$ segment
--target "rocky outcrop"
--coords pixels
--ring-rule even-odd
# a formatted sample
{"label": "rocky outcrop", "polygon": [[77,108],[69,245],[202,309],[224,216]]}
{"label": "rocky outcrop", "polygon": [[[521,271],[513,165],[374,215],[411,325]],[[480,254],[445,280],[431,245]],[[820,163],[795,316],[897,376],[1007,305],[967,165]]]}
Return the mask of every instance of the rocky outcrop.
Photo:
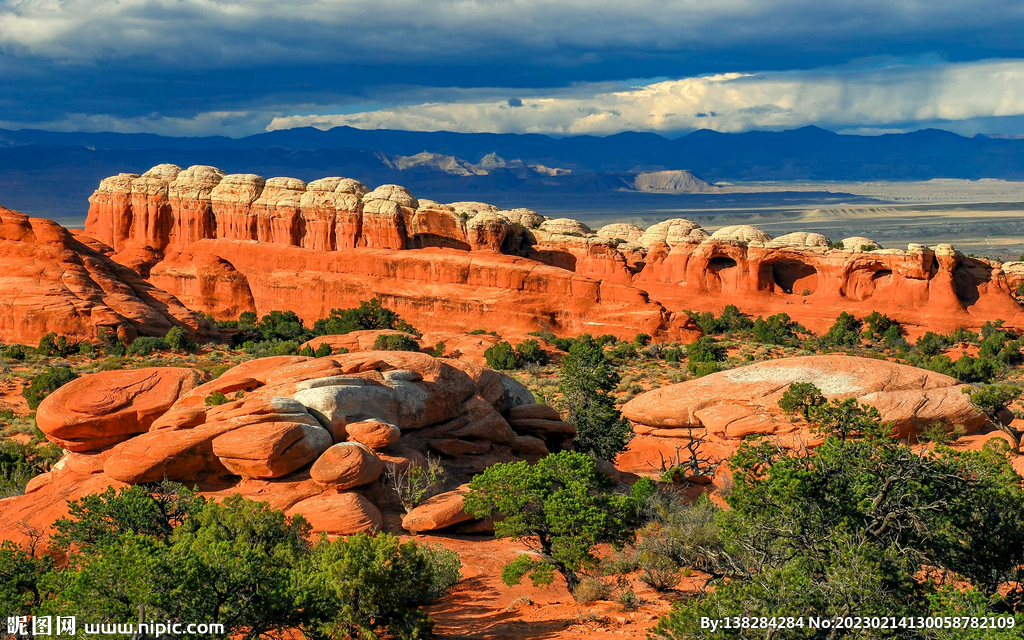
{"label": "rocky outcrop", "polygon": [[[551,416],[551,408],[522,413],[521,405],[534,405],[534,398],[522,385],[498,372],[465,362],[409,352],[367,351],[320,358],[284,356],[246,362],[201,385],[201,374],[187,369],[152,368],[85,375],[44,399],[38,411],[40,427],[52,442],[77,448],[49,473],[35,480],[27,495],[0,502],[0,536],[14,529],[8,513],[45,528],[56,517],[51,494],[76,495],[80,486],[103,488],[171,479],[195,486],[205,495],[218,498],[235,493],[264,501],[291,514],[303,513],[317,531],[343,535],[382,528],[384,512],[405,512],[384,471],[427,464],[427,455],[442,464],[453,488],[495,462],[533,459],[562,443],[562,434],[547,440],[529,435],[537,429],[515,427],[519,415]],[[472,519],[464,513],[430,517],[434,523]],[[205,400],[218,391],[232,400],[212,407]],[[24,507],[26,502],[40,507],[37,517]]]}
{"label": "rocky outcrop", "polygon": [[98,330],[109,330],[130,339],[140,335],[163,335],[173,326],[181,326],[200,339],[207,340],[216,335],[216,329],[208,322],[185,308],[175,297],[145,281],[139,274],[113,260],[103,252],[111,250],[89,237],[78,237],[52,221],[34,218],[0,207],[0,262],[3,266],[0,283],[0,342],[37,344],[43,335],[54,331],[73,340],[96,340]]}
{"label": "rocky outcrop", "polygon": [[73,380],[52,393],[36,412],[36,425],[54,442],[69,451],[79,452],[100,450],[148,431],[154,421],[168,410],[181,394],[195,387],[201,379],[198,372],[181,368],[150,368],[138,370],[105,371]]}
{"label": "rocky outcrop", "polygon": [[142,175],[123,174],[103,180],[92,199],[86,232],[115,249],[115,258],[196,308],[220,318],[287,307],[309,321],[322,317],[332,308],[351,305],[376,292],[422,330],[467,329],[499,310],[529,309],[530,318],[510,316],[505,328],[577,333],[589,327],[628,338],[640,331],[659,337],[693,338],[698,334],[686,325],[683,310],[716,311],[731,303],[753,316],[783,312],[814,331],[826,329],[843,310],[862,316],[877,310],[901,322],[912,336],[927,330],[947,331],[1001,317],[1009,326],[1024,327],[1024,314],[1013,296],[1024,277],[1024,268],[965,256],[948,245],[885,250],[869,238],[851,237],[834,244],[822,234],[797,231],[775,238],[749,224],[723,227],[710,234],[693,221],[672,218],[643,229],[630,224],[609,224],[597,232],[569,218],[547,219],[528,209],[503,210],[483,202],[458,202],[447,205],[419,199],[399,185],[384,185],[372,190],[353,180],[327,177],[307,184],[295,179],[223,174],[210,167],[161,165]]}
{"label": "rocky outcrop", "polygon": [[[741,440],[751,435],[803,437],[807,441],[807,424],[792,420],[779,409],[778,401],[792,382],[808,382],[817,386],[826,398],[855,398],[878,409],[883,422],[891,422],[896,436],[913,439],[922,430],[937,423],[950,427],[960,424],[969,434],[978,430],[988,422],[985,414],[975,408],[963,390],[969,387],[948,376],[906,365],[866,358],[828,355],[779,359],[721,372],[640,394],[621,409],[642,438],[621,456],[620,467],[643,470],[652,460],[652,438],[670,443],[692,438],[696,435],[707,437],[709,446],[723,457],[735,450]],[[517,407],[513,412],[532,412],[538,410],[531,407]]]}

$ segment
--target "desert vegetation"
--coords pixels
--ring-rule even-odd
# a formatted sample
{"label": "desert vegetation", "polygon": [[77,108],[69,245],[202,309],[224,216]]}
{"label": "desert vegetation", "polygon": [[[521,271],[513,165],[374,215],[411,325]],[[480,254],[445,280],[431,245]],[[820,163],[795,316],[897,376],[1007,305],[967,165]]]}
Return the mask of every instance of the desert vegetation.
{"label": "desert vegetation", "polygon": [[225,636],[252,638],[272,636],[293,628],[312,638],[387,637],[409,639],[429,637],[433,622],[421,607],[443,596],[461,576],[458,555],[437,545],[403,542],[389,534],[351,536],[345,539],[312,538],[302,516],[288,517],[264,504],[233,496],[220,503],[205,500],[180,484],[165,483],[108,491],[69,503],[69,516],[56,522],[49,549],[23,549],[7,541],[0,546],[0,610],[10,615],[70,615],[99,620],[201,620],[224,625]]}
{"label": "desert vegetation", "polygon": [[[494,522],[494,536],[526,547],[497,572],[505,585],[566,586],[579,607],[612,602],[619,612],[657,611],[654,638],[711,638],[698,624],[701,616],[798,615],[812,611],[828,617],[881,610],[895,616],[1017,615],[1022,610],[1020,538],[1024,533],[1024,495],[1013,465],[1021,435],[1011,423],[1020,412],[1022,338],[995,319],[976,332],[926,333],[912,341],[887,315],[840,315],[828,330],[815,335],[784,314],[751,318],[728,306],[719,314],[691,313],[704,335],[690,344],[652,341],[645,333],[626,341],[610,335],[559,337],[545,330],[512,340],[482,330],[468,334],[488,339],[481,363],[514,377],[577,430],[572,449],[488,467],[470,481],[463,508],[474,517]],[[428,637],[433,622],[424,607],[445,595],[460,578],[458,553],[382,533],[331,540],[313,537],[303,519],[239,497],[210,502],[184,486],[162,483],[109,491],[75,501],[49,542],[34,536],[34,548],[5,543],[0,553],[0,604],[4,610],[47,615],[75,610],[113,619],[153,618],[218,620],[239,637],[266,637],[296,628],[308,637]],[[620,409],[627,401],[653,389],[791,355],[849,354],[913,365],[967,382],[971,401],[1008,435],[971,449],[956,446],[963,430],[937,425],[910,442],[897,439],[872,406],[851,399],[830,401],[814,384],[793,382],[780,397],[779,410],[820,438],[812,447],[783,447],[770,438],[747,438],[729,460],[704,454],[704,437],[695,433],[646,477],[621,483],[611,464],[635,435]],[[49,334],[36,347],[14,344],[2,346],[4,379],[11,382],[0,419],[0,496],[19,495],[32,478],[49,470],[63,453],[34,428],[33,412],[47,395],[76,378],[96,371],[161,366],[191,367],[216,377],[235,364],[270,355],[330,356],[331,347],[303,345],[317,337],[376,329],[372,348],[461,357],[443,345],[425,345],[421,333],[375,299],[308,324],[292,312],[277,311],[220,323],[224,343],[194,344],[182,330],[127,341],[102,331],[95,342],[77,343]],[[386,468],[381,481],[407,513],[449,488],[443,460],[428,458],[423,465]],[[901,635],[924,638],[1018,637],[1011,631],[962,632]],[[206,396],[208,407],[236,401],[235,392]],[[210,567],[227,556],[232,560],[220,574]],[[818,637],[798,630],[784,637]]]}

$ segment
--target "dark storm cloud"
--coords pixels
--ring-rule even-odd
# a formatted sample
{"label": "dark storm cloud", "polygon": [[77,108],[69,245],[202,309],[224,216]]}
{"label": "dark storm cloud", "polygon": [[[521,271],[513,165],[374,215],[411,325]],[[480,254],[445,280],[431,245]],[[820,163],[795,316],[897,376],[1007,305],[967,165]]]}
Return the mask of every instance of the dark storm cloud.
{"label": "dark storm cloud", "polygon": [[266,0],[6,0],[0,4],[0,81],[6,86],[0,101],[0,120],[9,126],[33,122],[56,127],[241,134],[261,129],[275,116],[365,111],[368,104],[411,104],[459,99],[459,89],[471,92],[489,87],[514,89],[524,103],[550,89],[562,93],[581,83],[599,83],[629,78],[686,77],[709,73],[804,69],[844,65],[855,59],[933,56],[945,62],[1024,57],[1024,4],[993,0],[974,2],[833,2],[793,0],[697,2],[577,0],[555,3],[543,0],[410,2],[405,0],[298,0],[288,3]]}

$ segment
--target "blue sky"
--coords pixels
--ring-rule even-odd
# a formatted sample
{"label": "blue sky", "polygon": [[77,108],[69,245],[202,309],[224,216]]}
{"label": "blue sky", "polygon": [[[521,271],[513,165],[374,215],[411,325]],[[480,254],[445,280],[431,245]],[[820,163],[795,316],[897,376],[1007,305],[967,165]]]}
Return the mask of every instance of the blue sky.
{"label": "blue sky", "polygon": [[812,124],[838,131],[876,133],[933,126],[963,133],[1024,134],[1024,3],[999,0],[956,1],[662,0],[433,0],[47,0],[0,0],[0,127],[238,136],[294,126],[351,126],[437,130],[607,134],[625,130],[647,130],[673,135],[703,127],[726,131],[790,128]]}

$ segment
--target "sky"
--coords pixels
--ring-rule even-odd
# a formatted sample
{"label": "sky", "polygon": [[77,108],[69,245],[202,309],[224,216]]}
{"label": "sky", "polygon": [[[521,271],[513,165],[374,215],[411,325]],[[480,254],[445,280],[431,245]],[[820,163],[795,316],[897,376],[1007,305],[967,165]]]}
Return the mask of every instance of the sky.
{"label": "sky", "polygon": [[670,137],[703,128],[729,132],[817,125],[838,132],[872,134],[936,127],[964,134],[1024,135],[1024,2],[1001,0],[835,0],[429,0],[0,0],[0,128],[241,136],[299,126],[536,133],[606,135],[628,130],[657,132]]}

